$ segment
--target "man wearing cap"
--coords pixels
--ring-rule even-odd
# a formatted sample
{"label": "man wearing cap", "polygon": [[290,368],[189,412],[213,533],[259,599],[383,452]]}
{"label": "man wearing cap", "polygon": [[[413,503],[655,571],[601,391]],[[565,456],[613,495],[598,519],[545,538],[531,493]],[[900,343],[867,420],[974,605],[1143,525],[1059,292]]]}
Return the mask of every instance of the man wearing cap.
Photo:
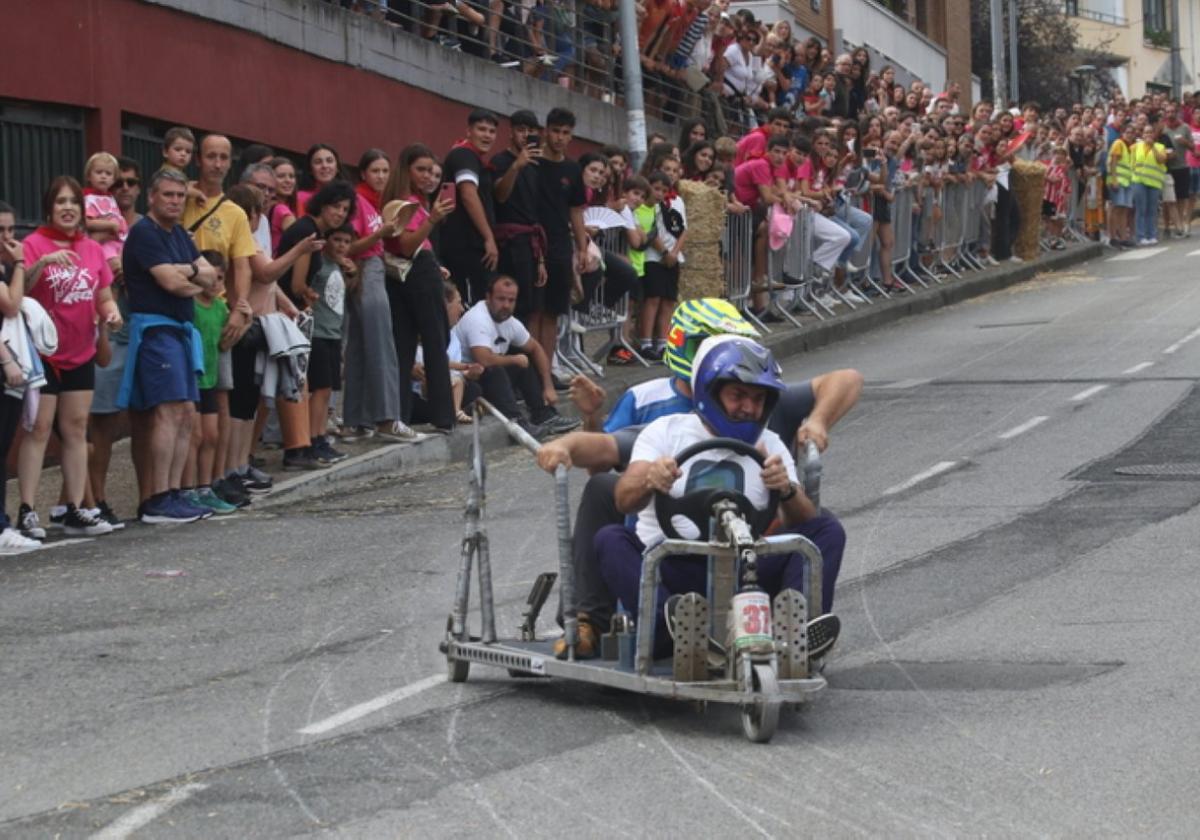
{"label": "man wearing cap", "polygon": [[493,157],[491,164],[496,181],[494,187],[496,224],[494,230],[499,253],[499,272],[514,279],[519,287],[515,317],[528,326],[532,308],[532,290],[535,285],[542,285],[547,281],[544,260],[546,248],[546,235],[537,218],[537,198],[538,184],[536,166],[541,154],[538,119],[532,111],[519,110],[510,117],[510,138],[508,147]]}

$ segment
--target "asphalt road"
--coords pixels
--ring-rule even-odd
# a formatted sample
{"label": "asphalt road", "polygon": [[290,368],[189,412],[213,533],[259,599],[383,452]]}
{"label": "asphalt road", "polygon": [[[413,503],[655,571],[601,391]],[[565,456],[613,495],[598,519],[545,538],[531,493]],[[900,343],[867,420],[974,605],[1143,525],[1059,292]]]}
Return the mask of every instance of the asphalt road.
{"label": "asphalt road", "polygon": [[[0,835],[7,837],[268,837],[955,836],[1192,836],[1200,819],[1195,755],[1200,751],[1199,596],[1200,474],[1165,478],[1119,474],[1118,469],[1200,462],[1200,287],[1189,241],[1139,259],[1100,260],[784,361],[789,379],[856,366],[869,382],[860,405],[837,427],[825,463],[824,503],[843,517],[850,539],[836,606],[846,629],[826,672],[831,687],[799,713],[786,711],[776,738],[764,747],[743,740],[735,711],[678,704],[552,681],[524,681],[476,665],[466,684],[447,684],[437,646],[451,602],[461,534],[465,476],[461,467],[376,483],[223,522],[158,530],[142,528],[3,561],[0,571],[3,713],[0,724]],[[489,499],[499,625],[514,632],[530,579],[555,565],[552,482],[515,449],[491,459]]]}

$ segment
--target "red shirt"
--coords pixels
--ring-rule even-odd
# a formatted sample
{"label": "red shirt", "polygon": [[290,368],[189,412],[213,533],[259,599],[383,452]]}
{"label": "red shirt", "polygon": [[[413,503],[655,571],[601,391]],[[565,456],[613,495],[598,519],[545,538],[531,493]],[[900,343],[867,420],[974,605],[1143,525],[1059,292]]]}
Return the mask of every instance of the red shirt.
{"label": "red shirt", "polygon": [[760,203],[761,197],[758,187],[763,186],[769,186],[774,184],[774,175],[769,161],[761,157],[737,165],[734,174],[734,194],[741,203],[752,207]]}
{"label": "red shirt", "polygon": [[769,129],[765,127],[760,127],[744,136],[736,143],[735,166],[748,160],[765,157],[769,135]]}

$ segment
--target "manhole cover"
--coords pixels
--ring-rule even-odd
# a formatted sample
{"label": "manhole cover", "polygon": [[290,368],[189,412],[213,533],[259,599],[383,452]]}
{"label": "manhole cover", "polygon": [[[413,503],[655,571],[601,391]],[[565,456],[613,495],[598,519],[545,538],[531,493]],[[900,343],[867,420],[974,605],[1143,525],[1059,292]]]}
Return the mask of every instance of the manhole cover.
{"label": "manhole cover", "polygon": [[1115,472],[1120,475],[1141,476],[1199,477],[1200,477],[1200,462],[1176,462],[1173,463],[1133,465],[1115,468]]}

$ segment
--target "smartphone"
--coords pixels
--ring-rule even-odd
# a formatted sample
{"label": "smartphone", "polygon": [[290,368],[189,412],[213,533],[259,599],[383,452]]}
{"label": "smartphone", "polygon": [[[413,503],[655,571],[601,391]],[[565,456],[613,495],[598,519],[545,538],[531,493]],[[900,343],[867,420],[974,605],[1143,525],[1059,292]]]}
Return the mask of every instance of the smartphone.
{"label": "smartphone", "polygon": [[527,136],[526,141],[526,145],[530,147],[536,147],[540,146],[540,136],[536,133],[532,133]]}
{"label": "smartphone", "polygon": [[452,182],[444,182],[441,187],[438,198],[438,202],[446,202],[455,203],[456,193],[456,185]]}
{"label": "smartphone", "polygon": [[864,148],[862,152],[862,157],[865,159],[874,159],[876,156],[876,149],[872,148]]}

